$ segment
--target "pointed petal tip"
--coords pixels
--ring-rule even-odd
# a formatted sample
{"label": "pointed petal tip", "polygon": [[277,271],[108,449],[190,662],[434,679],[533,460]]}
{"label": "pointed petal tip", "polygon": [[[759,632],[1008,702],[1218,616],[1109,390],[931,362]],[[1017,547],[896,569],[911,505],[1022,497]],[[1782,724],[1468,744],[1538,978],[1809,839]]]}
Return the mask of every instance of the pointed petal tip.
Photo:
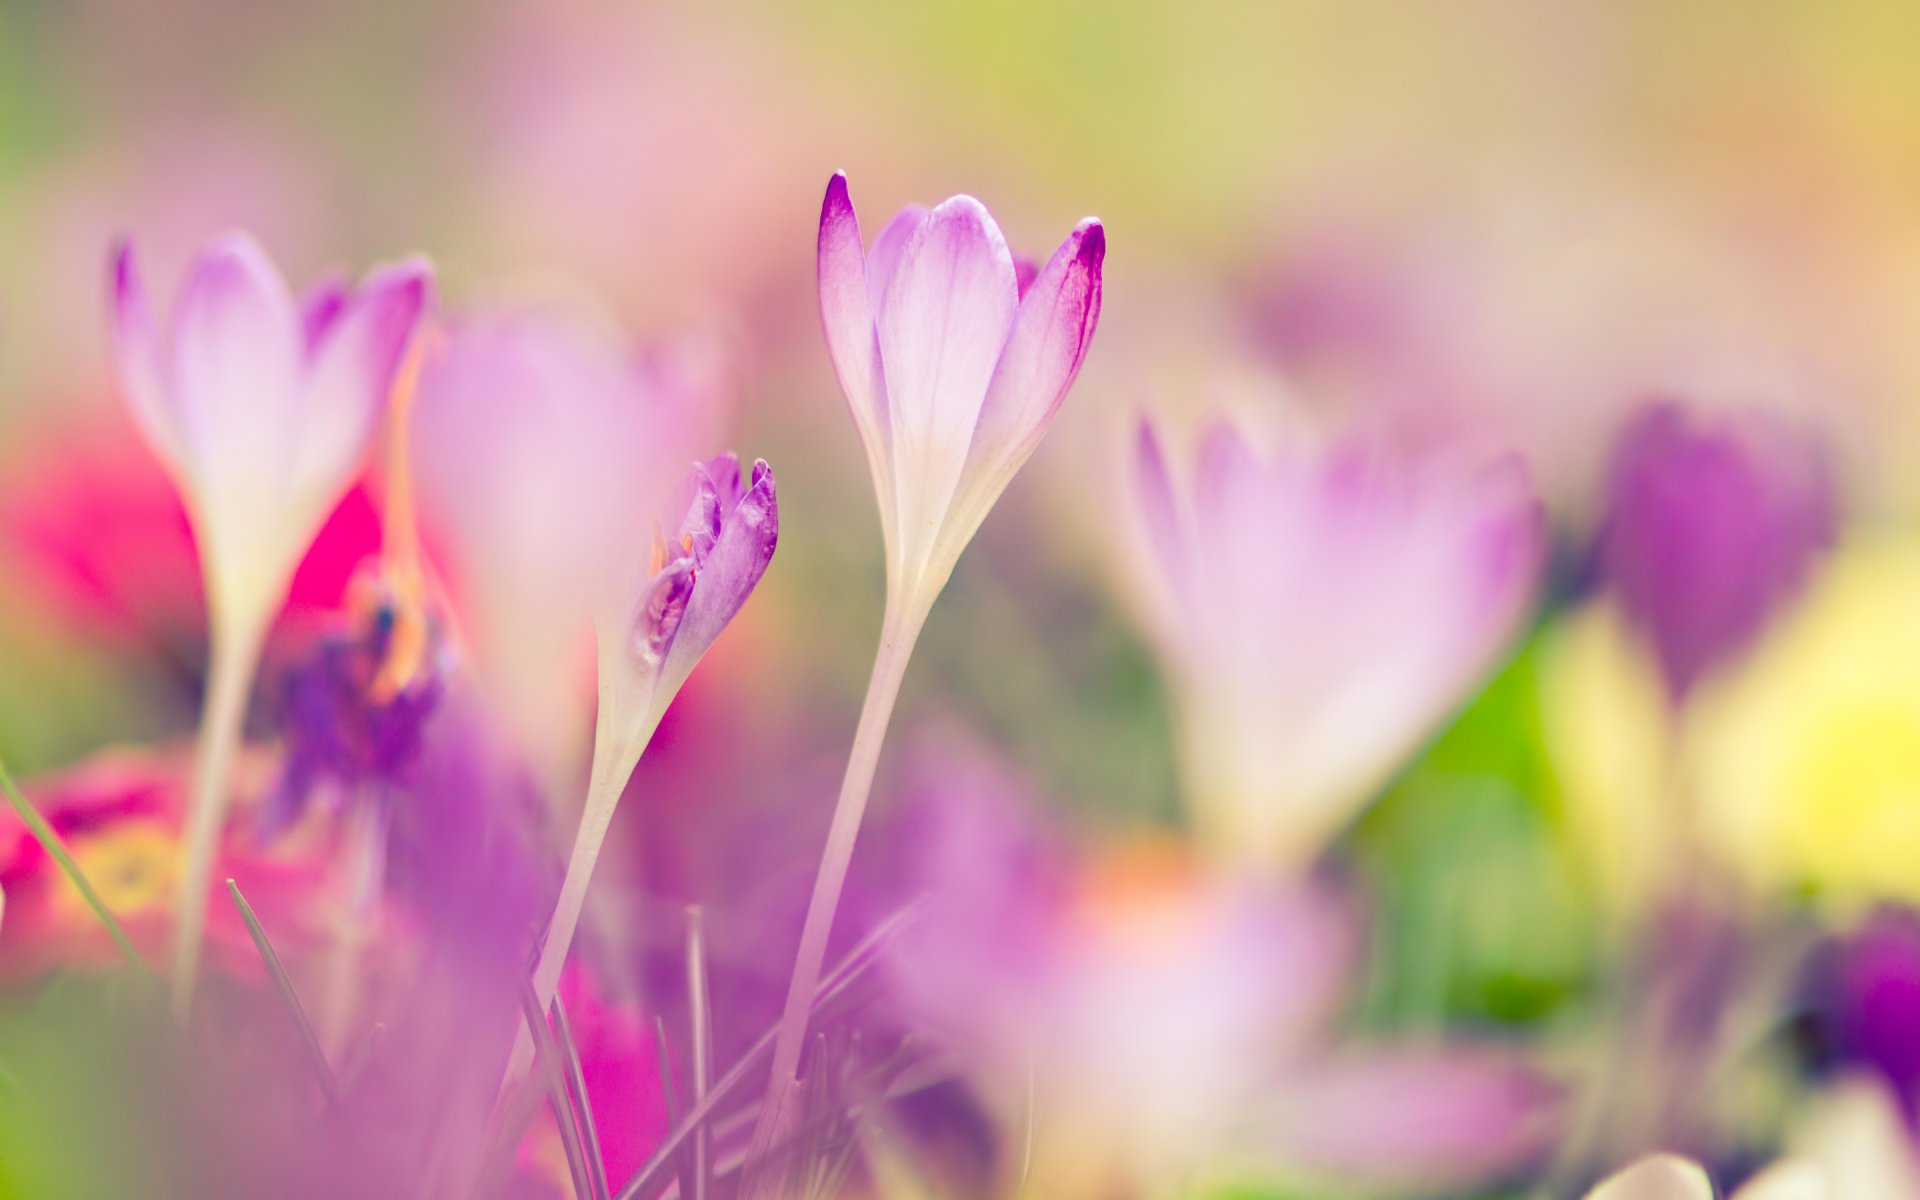
{"label": "pointed petal tip", "polygon": [[850,218],[854,211],[847,178],[844,171],[836,171],[829,179],[822,204],[821,223],[824,228],[830,221],[837,221]]}
{"label": "pointed petal tip", "polygon": [[1099,270],[1103,263],[1105,251],[1104,224],[1096,217],[1087,217],[1076,226],[1074,233],[1079,239],[1077,255],[1079,262],[1090,270]]}

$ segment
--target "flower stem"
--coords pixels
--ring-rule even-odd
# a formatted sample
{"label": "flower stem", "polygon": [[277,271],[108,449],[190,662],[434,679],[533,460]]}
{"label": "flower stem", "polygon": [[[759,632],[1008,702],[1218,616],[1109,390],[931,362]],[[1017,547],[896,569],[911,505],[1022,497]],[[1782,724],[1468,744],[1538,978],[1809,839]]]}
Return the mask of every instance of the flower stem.
{"label": "flower stem", "polygon": [[257,666],[266,622],[233,623],[214,621],[209,671],[196,747],[193,789],[186,833],[187,858],[176,899],[171,995],[176,1018],[184,1022],[190,1011],[197,980],[213,867],[231,795],[231,776],[242,733],[246,704]]}
{"label": "flower stem", "polygon": [[798,1094],[798,1072],[814,995],[819,983],[833,922],[876,771],[878,759],[905,672],[930,606],[917,603],[901,606],[889,603],[877,653],[809,904],[777,1036],[768,1091],[755,1130],[749,1158],[762,1157],[798,1114],[787,1111]]}
{"label": "flower stem", "polygon": [[[644,719],[637,724],[623,719],[617,704],[604,694],[597,714],[592,763],[585,806],[562,885],[533,974],[533,992],[541,1013],[549,1011],[584,907],[591,877],[621,795],[663,714],[659,705],[651,705]],[[503,1094],[524,1072],[530,1063],[534,1047],[524,1025],[517,1035],[502,1083]]]}

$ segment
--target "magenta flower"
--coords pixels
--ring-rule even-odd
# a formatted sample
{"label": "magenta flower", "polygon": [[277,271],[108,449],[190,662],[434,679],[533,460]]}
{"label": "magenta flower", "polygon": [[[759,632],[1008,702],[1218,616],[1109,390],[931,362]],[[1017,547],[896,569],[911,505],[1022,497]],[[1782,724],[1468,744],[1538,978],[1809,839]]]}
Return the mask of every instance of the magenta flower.
{"label": "magenta flower", "polygon": [[1512,459],[1489,463],[1438,451],[1409,458],[1354,439],[1323,446],[1289,444],[1270,457],[1258,456],[1237,429],[1221,423],[1204,434],[1190,479],[1176,484],[1152,425],[1142,423],[1134,476],[1144,529],[1148,614],[1178,704],[1184,781],[1200,832],[1219,854],[1248,866],[1283,869],[1308,861],[1472,687],[1515,632],[1529,601],[1545,553],[1542,517],[1524,472]]}
{"label": "magenta flower", "polygon": [[265,621],[276,607],[301,556],[361,465],[374,441],[394,377],[429,297],[430,271],[420,259],[375,271],[359,289],[323,284],[300,305],[254,241],[232,234],[212,244],[190,269],[164,335],[153,317],[130,242],[115,248],[112,264],[110,329],[125,398],[144,436],[172,474],[186,502],[203,556],[214,622]]}
{"label": "magenta flower", "polygon": [[1099,319],[1105,239],[1098,219],[1084,219],[1036,273],[1024,274],[986,208],[970,196],[954,196],[930,210],[912,206],[898,213],[866,251],[843,173],[829,182],[818,231],[818,277],[824,334],[840,382],[863,440],[875,482],[893,584],[906,594],[937,593],[992,505],[1041,441],[1080,368]]}
{"label": "magenta flower", "polygon": [[1762,632],[1768,619],[1804,583],[1819,550],[1832,540],[1837,516],[1833,482],[1818,446],[1778,417],[1756,409],[1709,421],[1670,402],[1645,407],[1627,426],[1616,445],[1608,487],[1608,510],[1601,545],[1602,566],[1631,623],[1651,642],[1671,697],[1679,701],[1712,668],[1745,650]]}

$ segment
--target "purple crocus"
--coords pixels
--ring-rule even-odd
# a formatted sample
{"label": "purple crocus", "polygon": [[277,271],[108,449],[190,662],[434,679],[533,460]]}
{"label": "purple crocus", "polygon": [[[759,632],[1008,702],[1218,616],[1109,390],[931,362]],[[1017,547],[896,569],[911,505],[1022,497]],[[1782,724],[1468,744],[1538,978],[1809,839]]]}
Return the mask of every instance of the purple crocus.
{"label": "purple crocus", "polygon": [[128,406],[146,439],[173,476],[189,509],[204,565],[214,623],[264,622],[278,605],[297,563],[371,448],[395,375],[428,300],[430,271],[420,259],[374,271],[358,289],[324,284],[298,304],[278,273],[252,239],[236,233],[213,242],[192,265],[164,334],[151,312],[131,242],[121,242],[112,257],[110,323],[114,353]]}
{"label": "purple crocus", "polygon": [[836,172],[828,185],[818,229],[818,284],[825,337],[840,384],[861,435],[873,474],[894,585],[909,594],[936,594],[990,508],[1045,435],[1079,370],[1099,320],[1105,240],[1098,219],[1083,219],[1039,271],[1022,270],[994,220],[979,200],[959,194],[931,209],[909,206],[894,217],[866,250],[844,176]]}
{"label": "purple crocus", "polygon": [[1526,473],[1517,461],[1439,447],[1409,455],[1355,436],[1318,443],[1297,440],[1263,457],[1233,425],[1217,424],[1204,434],[1189,477],[1177,483],[1153,426],[1142,423],[1134,463],[1147,613],[1178,705],[1184,781],[1201,835],[1220,856],[1256,870],[1289,869],[1309,860],[1479,679],[1516,631],[1531,596],[1544,556],[1543,520]]}
{"label": "purple crocus", "polygon": [[1805,580],[1818,550],[1832,539],[1836,517],[1833,483],[1819,448],[1780,417],[1757,409],[1706,419],[1670,401],[1647,405],[1627,424],[1615,447],[1607,489],[1607,511],[1600,546],[1600,563],[1628,618],[1653,647],[1671,698],[1682,701],[1709,670],[1744,651],[1761,633],[1769,617]]}
{"label": "purple crocus", "polygon": [[[597,617],[598,703],[592,766],[585,806],[562,887],[533,976],[536,994],[544,1004],[554,994],[584,904],[587,886],[620,796],[673,697],[709,647],[744,604],[770,563],[778,538],[778,508],[773,473],[763,460],[743,479],[738,457],[728,452],[693,467],[674,494],[654,532],[649,558]],[[521,1041],[508,1068],[510,1078],[525,1066],[526,1043]]]}
{"label": "purple crocus", "polygon": [[602,695],[610,685],[644,690],[647,705],[663,707],[749,596],[770,563],[778,538],[778,508],[774,476],[765,460],[758,460],[744,479],[738,457],[730,451],[693,467],[669,502],[664,520],[655,528],[652,551],[630,611],[630,627],[622,639],[616,630],[601,636]]}

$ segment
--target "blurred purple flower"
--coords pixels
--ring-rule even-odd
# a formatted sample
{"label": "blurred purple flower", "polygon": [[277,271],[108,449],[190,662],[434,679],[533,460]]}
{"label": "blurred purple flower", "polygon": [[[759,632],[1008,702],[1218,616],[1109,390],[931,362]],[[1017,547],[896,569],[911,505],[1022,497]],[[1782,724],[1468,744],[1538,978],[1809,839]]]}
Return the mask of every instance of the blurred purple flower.
{"label": "blurred purple flower", "polygon": [[989,212],[972,196],[955,196],[932,209],[906,207],[865,250],[843,173],[829,182],[818,231],[818,283],[825,338],[840,382],[863,440],[875,482],[893,584],[909,595],[936,595],[989,509],[1041,441],[1079,370],[1099,320],[1105,241],[1098,219],[1084,219],[1024,287],[1021,269]]}
{"label": "blurred purple flower", "polygon": [[277,607],[297,563],[328,513],[344,494],[373,442],[396,372],[428,301],[430,271],[420,259],[378,270],[358,289],[324,284],[298,307],[277,271],[251,239],[235,234],[214,242],[196,261],[180,291],[171,325],[163,335],[153,316],[130,242],[113,251],[110,322],[114,351],[127,403],[147,440],[172,474],[188,506],[205,566],[214,624],[264,622]]}
{"label": "blurred purple flower", "polygon": [[[426,725],[443,699],[447,666],[443,652],[430,655],[434,662],[393,686],[385,678],[394,650],[400,613],[398,599],[376,581],[362,577],[352,626],[322,635],[307,658],[291,667],[282,680],[280,716],[284,751],[279,781],[267,798],[261,819],[263,836],[271,837],[295,823],[309,802],[321,789],[353,789],[369,783],[390,787],[406,783],[420,757]],[[438,648],[440,639],[437,627],[428,635]]]}
{"label": "blurred purple flower", "polygon": [[1186,784],[1201,833],[1221,855],[1258,868],[1289,868],[1309,860],[1479,679],[1515,632],[1533,592],[1544,554],[1543,520],[1525,472],[1514,458],[1489,462],[1441,450],[1408,457],[1356,438],[1323,446],[1290,444],[1262,459],[1234,426],[1219,423],[1203,434],[1190,480],[1178,486],[1151,423],[1141,424],[1134,463],[1149,618],[1177,697]]}
{"label": "blurred purple flower", "polygon": [[1818,447],[1775,414],[1753,409],[1709,421],[1670,401],[1648,404],[1627,425],[1616,444],[1607,489],[1607,516],[1601,539],[1601,565],[1631,621],[1652,642],[1671,697],[1682,700],[1709,670],[1744,651],[1759,635],[1772,612],[1802,585],[1817,551],[1832,539],[1837,514],[1833,483]]}
{"label": "blurred purple flower", "polygon": [[1541,1148],[1551,1129],[1556,1093],[1504,1054],[1454,1045],[1336,1046],[1333,1029],[1359,951],[1345,906],[1319,889],[1247,885],[1205,877],[1172,845],[1149,844],[1087,859],[1034,821],[1003,774],[951,757],[937,762],[909,873],[929,899],[922,916],[902,934],[889,961],[894,993],[911,1025],[953,1052],[953,1061],[1012,1137],[1030,1117],[1035,1134],[1032,1193],[1054,1197],[1158,1194],[1213,1169],[1262,1180],[1427,1188],[1510,1169]]}
{"label": "blurred purple flower", "polygon": [[1858,931],[1839,945],[1829,963],[1827,1002],[1835,1050],[1844,1065],[1868,1067],[1884,1079],[1911,1127],[1920,1131],[1920,916],[1905,910],[1888,909],[1877,913]]}

